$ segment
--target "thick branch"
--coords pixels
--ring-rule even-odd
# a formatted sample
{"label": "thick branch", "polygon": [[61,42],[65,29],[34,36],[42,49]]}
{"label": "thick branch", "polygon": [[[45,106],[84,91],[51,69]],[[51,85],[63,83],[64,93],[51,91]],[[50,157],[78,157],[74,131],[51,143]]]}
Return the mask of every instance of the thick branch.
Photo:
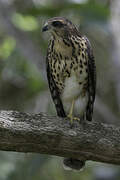
{"label": "thick branch", "polygon": [[110,125],[94,122],[75,122],[72,128],[70,124],[69,120],[63,119],[53,116],[48,116],[42,113],[30,115],[30,114],[23,113],[11,111],[0,111],[0,150],[12,151],[25,152],[34,152],[53,155],[78,158],[83,161],[90,160],[109,163],[116,164],[120,164],[120,127],[116,127],[112,125]]}

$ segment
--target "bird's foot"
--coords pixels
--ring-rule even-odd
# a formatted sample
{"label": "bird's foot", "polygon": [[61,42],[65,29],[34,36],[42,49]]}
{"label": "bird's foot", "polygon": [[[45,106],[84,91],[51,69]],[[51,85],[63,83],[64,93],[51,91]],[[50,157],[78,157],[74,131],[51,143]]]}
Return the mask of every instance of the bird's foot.
{"label": "bird's foot", "polygon": [[74,117],[70,114],[66,117],[70,119],[70,122],[72,125],[74,120],[80,121],[80,118],[76,117]]}
{"label": "bird's foot", "polygon": [[76,117],[73,117],[73,121],[74,120],[80,121],[80,118]]}

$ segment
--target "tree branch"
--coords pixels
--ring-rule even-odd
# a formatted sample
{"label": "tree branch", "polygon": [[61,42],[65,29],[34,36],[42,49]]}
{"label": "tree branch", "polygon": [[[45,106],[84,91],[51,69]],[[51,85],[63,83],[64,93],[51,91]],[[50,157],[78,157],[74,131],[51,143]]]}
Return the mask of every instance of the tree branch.
{"label": "tree branch", "polygon": [[120,165],[120,127],[116,127],[112,125],[102,124],[104,123],[90,122],[74,122],[73,126],[72,128],[68,120],[64,119],[53,116],[48,116],[42,113],[38,114],[30,114],[12,111],[0,111],[0,150],[10,151],[25,152],[33,152],[52,155],[77,158],[83,161],[90,160],[109,163],[116,164]]}

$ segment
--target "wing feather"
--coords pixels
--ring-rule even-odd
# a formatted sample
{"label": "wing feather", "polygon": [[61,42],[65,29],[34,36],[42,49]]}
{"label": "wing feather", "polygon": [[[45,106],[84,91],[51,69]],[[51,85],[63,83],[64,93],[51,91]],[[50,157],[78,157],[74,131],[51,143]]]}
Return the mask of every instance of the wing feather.
{"label": "wing feather", "polygon": [[96,69],[95,62],[92,49],[91,45],[88,39],[85,36],[87,44],[88,61],[88,103],[86,111],[86,119],[90,121],[92,120],[93,112],[93,108],[95,99],[96,89]]}
{"label": "wing feather", "polygon": [[58,116],[62,117],[66,117],[66,116],[63,106],[62,101],[61,101],[59,92],[54,80],[50,69],[49,63],[49,59],[48,56],[49,58],[48,54],[46,60],[47,73],[47,77],[50,90],[52,98],[56,108],[57,114]]}

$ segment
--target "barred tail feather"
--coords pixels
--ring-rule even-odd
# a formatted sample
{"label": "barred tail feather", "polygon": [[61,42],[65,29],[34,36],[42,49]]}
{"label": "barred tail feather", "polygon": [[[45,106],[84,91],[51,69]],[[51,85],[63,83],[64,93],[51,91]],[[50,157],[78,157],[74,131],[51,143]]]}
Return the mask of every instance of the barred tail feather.
{"label": "barred tail feather", "polygon": [[65,170],[70,170],[79,171],[83,170],[84,166],[85,166],[85,162],[77,159],[71,158],[64,158],[63,162],[63,166]]}

